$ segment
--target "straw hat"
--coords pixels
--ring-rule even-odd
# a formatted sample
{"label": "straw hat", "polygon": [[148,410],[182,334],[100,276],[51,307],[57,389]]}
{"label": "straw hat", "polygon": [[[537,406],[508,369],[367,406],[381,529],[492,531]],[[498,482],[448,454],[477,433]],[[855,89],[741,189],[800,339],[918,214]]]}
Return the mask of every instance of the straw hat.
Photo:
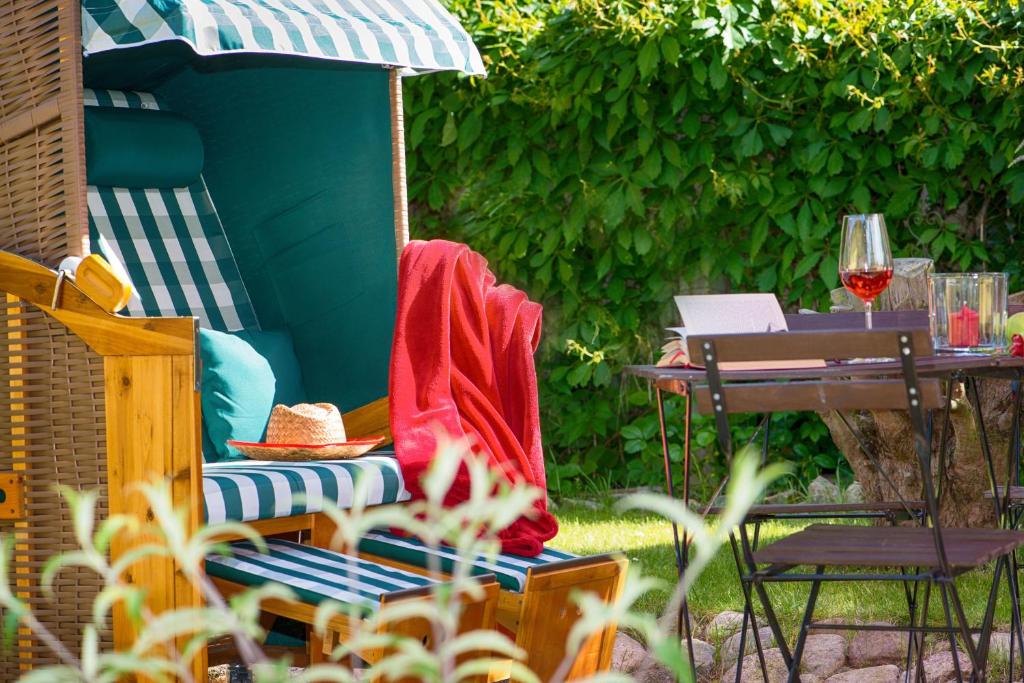
{"label": "straw hat", "polygon": [[249,458],[261,460],[308,460],[358,457],[383,441],[383,437],[347,440],[341,413],[335,405],[327,403],[305,404],[290,407],[280,404],[273,408],[266,431],[266,443],[258,443],[231,441],[227,442]]}

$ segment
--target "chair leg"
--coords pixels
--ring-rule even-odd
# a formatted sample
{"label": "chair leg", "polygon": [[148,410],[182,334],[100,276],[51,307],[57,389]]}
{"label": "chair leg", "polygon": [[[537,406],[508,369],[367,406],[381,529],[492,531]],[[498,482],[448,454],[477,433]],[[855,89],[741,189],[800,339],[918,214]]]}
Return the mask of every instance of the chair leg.
{"label": "chair leg", "polygon": [[745,574],[735,534],[730,534],[730,541],[739,578],[744,597],[744,611],[736,669],[736,683],[742,680],[743,663],[746,644],[746,636],[748,619],[753,628],[753,636],[763,679],[768,680],[767,666],[753,608],[750,582],[744,578]]}
{"label": "chair leg", "polygon": [[[1024,629],[1022,629],[1022,622],[1020,604],[1019,567],[1015,550],[1009,557],[1010,567],[1008,574],[1008,579],[1011,602],[1011,627],[1009,657],[1009,669],[1010,679],[1013,680],[1016,649],[1017,644],[1021,647],[1021,657],[1024,658]],[[1024,672],[1024,666],[1021,671]]]}
{"label": "chair leg", "polygon": [[[903,583],[908,610],[909,623],[911,627],[915,627],[917,620],[917,595],[919,587],[919,582],[915,581],[911,582],[905,580]],[[919,646],[919,642],[922,635],[911,631],[908,635],[907,651],[905,662],[904,670],[909,672],[914,654]],[[901,572],[905,575],[910,574],[905,568],[901,568]]]}
{"label": "chair leg", "polygon": [[[809,596],[800,630],[793,654],[793,658],[789,668],[788,683],[799,683],[800,679],[799,670],[804,647],[809,630],[821,584],[820,578],[812,581]],[[820,577],[824,572],[824,566],[817,566],[816,572]]]}
{"label": "chair leg", "polygon": [[[923,670],[924,634],[914,634],[916,646],[916,660],[914,664],[915,677],[913,683],[926,683]],[[924,586],[924,593],[922,601],[920,625],[927,627],[931,593],[931,581],[927,581]],[[910,657],[908,651],[908,664],[904,676],[905,683],[911,683],[910,678]]]}
{"label": "chair leg", "polygon": [[[950,606],[950,597],[947,583],[943,581],[938,584],[939,586],[946,621],[947,635],[949,642],[952,661],[958,683],[963,683],[964,679],[962,670],[960,666],[958,652],[956,633],[957,627],[954,623],[954,618]],[[969,653],[973,656],[973,647]],[[968,640],[971,636],[968,632]]]}

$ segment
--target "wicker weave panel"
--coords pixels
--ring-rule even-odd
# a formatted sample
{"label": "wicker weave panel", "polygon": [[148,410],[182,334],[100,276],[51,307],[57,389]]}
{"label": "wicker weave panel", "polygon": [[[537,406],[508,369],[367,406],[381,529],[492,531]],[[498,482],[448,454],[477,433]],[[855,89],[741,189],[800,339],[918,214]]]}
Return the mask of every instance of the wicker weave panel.
{"label": "wicker weave panel", "polygon": [[[2,295],[0,301],[0,404],[0,471],[23,470],[27,476],[26,500],[27,518],[25,523],[0,522],[0,531],[17,534],[18,546],[13,571],[28,578],[27,598],[36,614],[62,640],[77,652],[83,624],[91,620],[91,602],[101,586],[96,576],[86,571],[65,571],[57,578],[54,597],[43,596],[36,581],[48,556],[76,547],[69,513],[53,489],[58,483],[80,490],[100,490],[100,515],[107,515],[106,484],[105,423],[102,359],[57,321],[35,308]],[[15,652],[0,652],[0,681],[14,681],[20,666],[53,663],[52,655],[32,639],[19,641]],[[110,633],[103,634],[110,645]]]}
{"label": "wicker weave panel", "polygon": [[31,110],[58,93],[60,86],[60,66],[57,46],[60,28],[58,0],[0,0],[0,65],[0,90],[4,95],[0,100],[0,119],[6,119],[19,113]]}
{"label": "wicker weave panel", "polygon": [[79,3],[54,0],[0,0],[0,175],[0,249],[11,251],[52,266],[69,254],[81,254],[86,243],[85,218],[84,148],[82,128],[80,32]]}

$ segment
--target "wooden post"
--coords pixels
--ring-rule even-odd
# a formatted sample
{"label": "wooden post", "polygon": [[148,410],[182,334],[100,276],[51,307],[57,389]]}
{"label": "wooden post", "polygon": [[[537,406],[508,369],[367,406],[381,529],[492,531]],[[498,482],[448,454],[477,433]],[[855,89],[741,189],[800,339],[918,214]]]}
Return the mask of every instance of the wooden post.
{"label": "wooden post", "polygon": [[389,70],[389,83],[391,118],[392,150],[392,174],[394,205],[396,248],[399,258],[410,237],[408,215],[408,198],[407,194],[403,103],[401,77],[398,68],[393,68]]}
{"label": "wooden post", "polygon": [[[109,500],[110,515],[129,515],[143,522],[153,519],[146,500],[137,487],[140,483],[169,481],[176,506],[187,506],[186,522],[190,533],[197,531],[202,521],[200,472],[199,397],[194,384],[195,361],[192,355],[109,356],[104,359]],[[172,559],[151,557],[135,563],[129,570],[130,582],[148,588],[147,607],[155,613],[171,609],[194,608],[202,605],[198,588],[178,572]],[[128,649],[136,634],[122,609],[114,613],[114,642],[117,649]],[[192,664],[193,673],[198,681],[206,677],[206,652],[203,648]],[[128,541],[119,537],[111,547],[112,559],[129,550]],[[179,651],[186,645],[183,639],[178,645]]]}

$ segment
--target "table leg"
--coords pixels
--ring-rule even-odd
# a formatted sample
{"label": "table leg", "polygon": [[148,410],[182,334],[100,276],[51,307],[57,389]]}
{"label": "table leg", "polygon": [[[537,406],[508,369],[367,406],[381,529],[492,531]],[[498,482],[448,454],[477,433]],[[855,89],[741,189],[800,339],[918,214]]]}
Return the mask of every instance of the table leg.
{"label": "table leg", "polygon": [[[667,431],[665,401],[662,390],[657,388],[656,395],[661,436],[667,495],[675,500],[674,485]],[[683,504],[689,506],[689,478],[691,403],[690,393],[687,386],[684,398],[685,402],[683,477]],[[695,660],[692,639],[692,630],[689,616],[687,596],[683,595],[677,614],[676,632],[685,636],[688,656],[691,667],[691,672],[696,680]],[[682,581],[686,570],[688,559],[688,538],[685,528],[681,536],[678,524],[672,522],[673,540],[676,558],[678,580]]]}

